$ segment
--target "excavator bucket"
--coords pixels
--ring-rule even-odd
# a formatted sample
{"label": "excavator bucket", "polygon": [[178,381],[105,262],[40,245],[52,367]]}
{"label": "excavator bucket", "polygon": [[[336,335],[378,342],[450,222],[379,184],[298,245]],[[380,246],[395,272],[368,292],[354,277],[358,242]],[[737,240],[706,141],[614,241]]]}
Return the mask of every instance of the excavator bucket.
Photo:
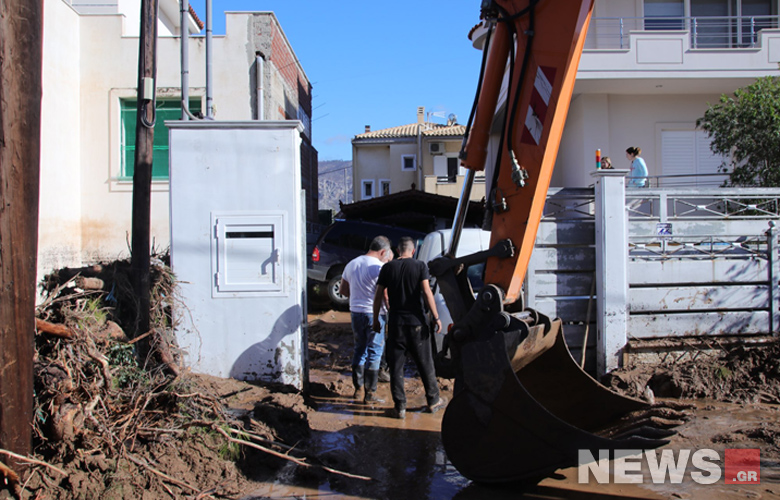
{"label": "excavator bucket", "polygon": [[458,347],[459,375],[456,379],[456,393],[446,410],[442,423],[442,439],[449,461],[467,478],[480,482],[530,481],[542,478],[558,469],[578,465],[580,450],[588,450],[596,458],[602,450],[639,450],[659,447],[667,443],[664,439],[674,433],[667,428],[679,423],[685,415],[670,408],[654,407],[642,401],[622,396],[607,389],[581,369],[570,354],[561,331],[561,322],[535,313],[536,325],[502,314],[506,326],[468,342]]}

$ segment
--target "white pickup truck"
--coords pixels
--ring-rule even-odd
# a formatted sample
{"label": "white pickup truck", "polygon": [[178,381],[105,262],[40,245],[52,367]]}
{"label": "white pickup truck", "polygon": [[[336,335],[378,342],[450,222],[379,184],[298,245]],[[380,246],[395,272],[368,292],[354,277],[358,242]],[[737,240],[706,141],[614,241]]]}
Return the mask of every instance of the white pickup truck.
{"label": "white pickup truck", "polygon": [[[416,258],[425,262],[429,262],[434,259],[442,256],[449,246],[452,231],[448,228],[428,233],[418,248]],[[490,249],[490,232],[475,228],[464,228],[461,233],[460,241],[455,256],[459,257]],[[431,285],[439,316],[442,322],[442,330],[435,336],[437,352],[441,347],[444,336],[452,325],[453,321],[444,299],[439,291],[434,278],[431,278]],[[484,263],[469,267],[467,273],[473,289],[475,293],[483,286],[483,277]]]}

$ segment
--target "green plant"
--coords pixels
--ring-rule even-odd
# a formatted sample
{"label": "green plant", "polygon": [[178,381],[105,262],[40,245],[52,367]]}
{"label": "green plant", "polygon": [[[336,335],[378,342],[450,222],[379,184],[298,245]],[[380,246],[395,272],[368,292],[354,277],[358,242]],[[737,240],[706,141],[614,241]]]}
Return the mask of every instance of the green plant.
{"label": "green plant", "polygon": [[722,95],[717,105],[710,105],[703,117],[699,118],[696,123],[698,127],[707,132],[711,139],[711,151],[727,158],[720,170],[730,173],[729,183],[733,186],[749,186],[772,187],[780,186],[780,115],[780,77],[768,76],[757,79],[753,84],[736,90],[733,97]]}
{"label": "green plant", "polygon": [[114,342],[108,349],[107,356],[109,364],[112,368],[113,377],[111,382],[112,388],[117,389],[125,388],[132,384],[142,384],[148,379],[148,375],[144,371],[139,368],[135,354],[135,350],[133,345],[119,342]]}
{"label": "green plant", "polygon": [[715,377],[719,379],[728,379],[732,377],[733,373],[730,369],[724,366],[718,366],[715,370]]}
{"label": "green plant", "polygon": [[234,442],[228,441],[224,441],[217,451],[218,454],[221,459],[229,461],[236,462],[241,458],[241,448],[239,444]]}

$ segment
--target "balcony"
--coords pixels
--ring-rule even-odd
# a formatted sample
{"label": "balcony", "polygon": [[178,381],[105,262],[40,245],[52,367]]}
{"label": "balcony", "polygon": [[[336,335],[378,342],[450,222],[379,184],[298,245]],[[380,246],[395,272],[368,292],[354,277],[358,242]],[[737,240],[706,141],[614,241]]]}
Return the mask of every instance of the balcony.
{"label": "balcony", "polygon": [[686,31],[691,49],[735,49],[760,47],[760,30],[779,28],[779,16],[725,16],[721,17],[709,16],[706,17],[621,17],[613,18],[601,17],[592,19],[586,43],[585,49],[627,49],[631,47],[631,33],[638,31],[650,32],[655,31]]}
{"label": "balcony", "polygon": [[780,18],[776,16],[756,16],[752,17],[682,17],[670,18],[652,17],[592,18],[578,72],[575,93],[671,94],[717,94],[726,93],[753,82],[756,78],[777,73],[780,56]]}

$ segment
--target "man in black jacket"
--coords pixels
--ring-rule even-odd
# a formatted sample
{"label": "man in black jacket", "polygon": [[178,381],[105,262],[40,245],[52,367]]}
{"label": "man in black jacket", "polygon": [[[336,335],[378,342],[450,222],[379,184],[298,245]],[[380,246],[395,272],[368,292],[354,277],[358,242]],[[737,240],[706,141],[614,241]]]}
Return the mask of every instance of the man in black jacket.
{"label": "man in black jacket", "polygon": [[426,264],[413,258],[415,250],[414,241],[409,237],[401,237],[398,248],[399,256],[396,260],[386,263],[380,271],[374,301],[374,316],[373,329],[378,332],[382,329],[378,317],[386,289],[389,303],[387,338],[387,359],[390,367],[391,389],[394,405],[389,414],[396,418],[405,418],[406,408],[406,398],[404,388],[404,367],[407,353],[415,361],[425,389],[428,412],[434,413],[446,404],[446,400],[440,396],[434,367],[429,329],[427,325],[423,303],[425,301],[434,318],[436,331],[440,330],[442,326],[430,286],[428,269]]}

